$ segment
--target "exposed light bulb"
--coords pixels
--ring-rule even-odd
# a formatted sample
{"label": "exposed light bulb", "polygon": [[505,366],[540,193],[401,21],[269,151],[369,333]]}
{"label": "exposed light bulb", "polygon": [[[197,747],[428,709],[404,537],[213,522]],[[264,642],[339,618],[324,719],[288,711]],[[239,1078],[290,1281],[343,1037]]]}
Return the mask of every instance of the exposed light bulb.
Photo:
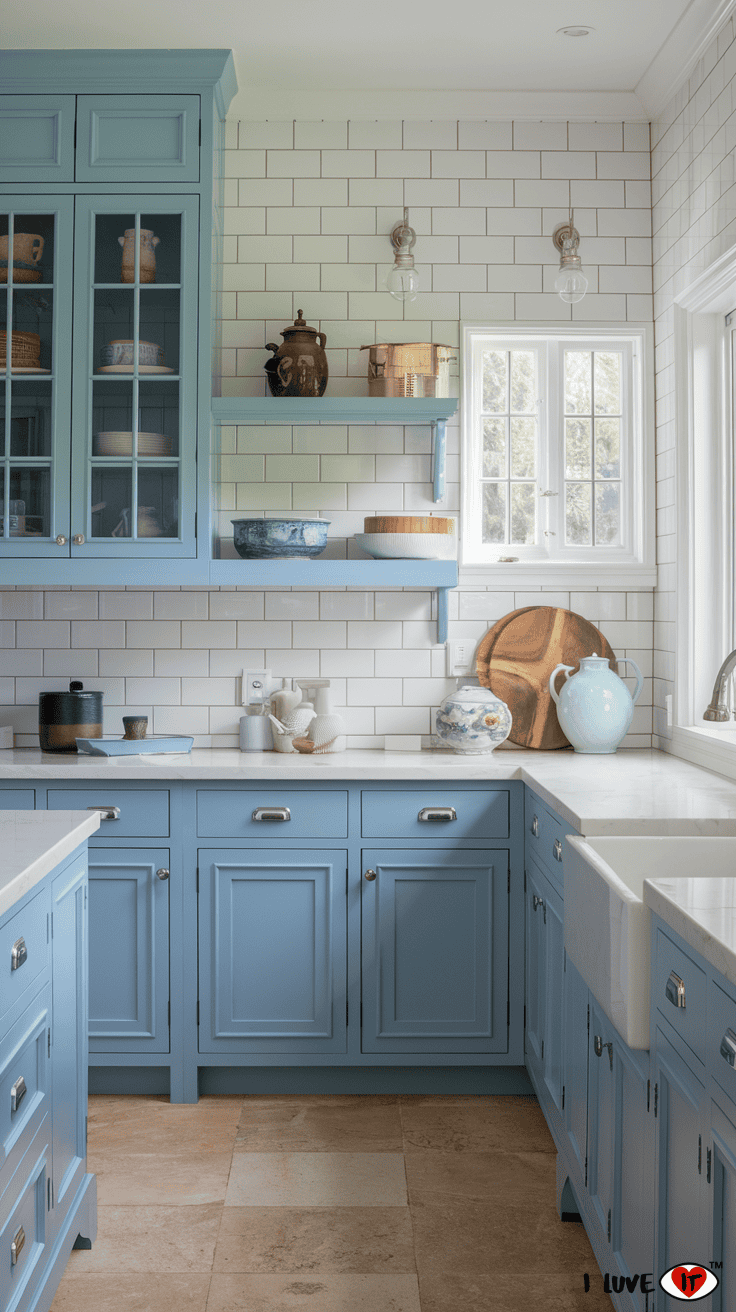
{"label": "exposed light bulb", "polygon": [[404,220],[395,225],[390,235],[395,262],[385,278],[385,286],[392,296],[403,303],[415,300],[419,284],[418,274],[414,266],[413,248],[416,241],[416,235],[408,221],[408,209],[404,208]]}
{"label": "exposed light bulb", "polygon": [[409,302],[416,299],[419,283],[418,273],[412,262],[411,266],[407,266],[396,264],[389,269],[385,279],[385,286],[393,297],[403,302]]}
{"label": "exposed light bulb", "polygon": [[583,299],[588,287],[588,280],[583,271],[582,266],[575,268],[567,266],[561,268],[555,279],[555,288],[562,300],[568,303],[573,304]]}

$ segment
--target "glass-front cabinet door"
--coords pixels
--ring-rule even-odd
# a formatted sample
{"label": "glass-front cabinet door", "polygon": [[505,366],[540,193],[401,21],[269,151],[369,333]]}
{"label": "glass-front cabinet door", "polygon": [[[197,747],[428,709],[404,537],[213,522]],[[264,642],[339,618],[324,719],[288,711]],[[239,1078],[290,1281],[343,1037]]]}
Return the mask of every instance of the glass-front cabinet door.
{"label": "glass-front cabinet door", "polygon": [[76,233],[73,422],[71,501],[71,552],[73,557],[179,558],[195,555],[198,198],[107,197],[99,199],[77,197]]}
{"label": "glass-front cabinet door", "polygon": [[73,197],[13,196],[0,202],[0,559],[69,555],[69,467],[71,376],[72,241]]}

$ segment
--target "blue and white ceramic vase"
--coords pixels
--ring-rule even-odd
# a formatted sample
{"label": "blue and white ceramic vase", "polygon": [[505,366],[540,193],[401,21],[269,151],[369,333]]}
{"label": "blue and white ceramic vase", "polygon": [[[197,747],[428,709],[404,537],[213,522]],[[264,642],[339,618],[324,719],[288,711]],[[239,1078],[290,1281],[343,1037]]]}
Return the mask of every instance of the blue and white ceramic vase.
{"label": "blue and white ceramic vase", "polygon": [[508,706],[488,689],[478,686],[466,685],[446,697],[439,708],[436,718],[436,732],[441,741],[457,753],[468,754],[489,753],[509,736],[512,724],[512,718]]}
{"label": "blue and white ceramic vase", "polygon": [[[607,658],[594,654],[580,659],[580,670],[571,678],[570,673],[575,667],[559,664],[549,678],[549,691],[557,707],[558,719],[563,732],[576,752],[591,754],[609,754],[615,752],[628,731],[633,718],[634,706],[642,690],[643,678],[638,666],[629,658],[620,658],[619,664],[630,664],[636,673],[637,683],[633,698],[625,684],[610,667]],[[565,671],[565,681],[559,693],[555,689],[555,678],[561,670]]]}

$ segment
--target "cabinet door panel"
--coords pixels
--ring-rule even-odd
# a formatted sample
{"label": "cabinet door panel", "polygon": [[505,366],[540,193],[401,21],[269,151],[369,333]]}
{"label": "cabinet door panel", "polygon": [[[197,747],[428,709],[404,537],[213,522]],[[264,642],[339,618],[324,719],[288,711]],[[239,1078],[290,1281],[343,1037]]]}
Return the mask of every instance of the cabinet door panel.
{"label": "cabinet door panel", "polygon": [[96,848],[90,850],[90,902],[89,913],[90,941],[90,1052],[169,1052],[168,1008],[169,994],[169,880],[156,877],[156,869],[169,868],[169,851],[144,849],[116,850]]}
{"label": "cabinet door panel", "polygon": [[736,1305],[736,1106],[720,1099],[728,1109],[728,1113],[715,1101],[711,1101],[711,1134],[713,1149],[712,1175],[713,1189],[713,1258],[721,1283],[711,1296],[713,1312],[730,1312]]}
{"label": "cabinet door panel", "polygon": [[200,1052],[323,1053],[346,1052],[346,852],[323,850],[201,850],[199,854],[200,884]]}
{"label": "cabinet door panel", "polygon": [[[647,1110],[647,1086],[649,1067],[649,1054],[645,1051],[632,1051],[617,1038],[614,1048],[614,1071],[617,1099],[616,1122],[616,1183],[612,1243],[619,1270],[624,1276],[653,1272],[654,1250],[654,1220],[651,1196],[651,1171],[652,1167],[651,1138],[654,1117]],[[644,1293],[638,1288],[634,1291],[625,1290],[621,1296],[622,1306],[629,1312],[646,1312]]]}
{"label": "cabinet door panel", "polygon": [[545,888],[543,878],[529,862],[526,872],[526,905],[525,914],[526,946],[526,1015],[525,1048],[528,1062],[534,1069],[537,1077],[541,1079],[544,1057],[545,990],[547,969],[546,956],[547,937],[543,911]]}
{"label": "cabinet door panel", "polygon": [[0,182],[7,183],[25,182],[33,184],[73,181],[74,162],[75,97],[71,95],[51,96],[5,95],[0,98]]}
{"label": "cabinet door panel", "polygon": [[85,853],[57,876],[52,885],[52,1042],[51,1051],[53,1102],[52,1125],[53,1227],[58,1231],[82,1181],[85,1172],[86,1150],[88,959],[86,898],[87,894],[87,865]]}
{"label": "cabinet door panel", "polygon": [[363,851],[363,869],[375,869],[375,881],[362,880],[363,954],[363,1052],[505,1052],[508,1047],[508,852],[504,849],[489,851],[404,852]]}
{"label": "cabinet door panel", "polygon": [[77,110],[77,146],[76,177],[78,181],[119,183],[124,182],[160,182],[199,181],[199,95],[133,95],[79,95]]}
{"label": "cabinet door panel", "polygon": [[[616,1123],[616,1092],[612,1056],[615,1031],[590,994],[589,1078],[588,1101],[588,1189],[595,1208],[598,1224],[603,1236],[608,1241],[614,1203],[615,1173],[614,1152]],[[601,1056],[595,1053],[596,1038],[603,1044]]]}
{"label": "cabinet door panel", "polygon": [[[704,1215],[704,1190],[706,1145],[703,1140],[699,1168],[698,1136],[704,1136],[704,1089],[658,1027],[655,1033],[654,1074],[658,1097],[655,1183],[657,1191],[657,1247],[655,1271],[661,1274],[676,1263],[705,1261],[709,1253]],[[682,1302],[665,1295],[659,1311],[678,1312]]]}
{"label": "cabinet door panel", "polygon": [[562,1100],[562,1021],[564,944],[562,900],[548,883],[545,899],[543,918],[546,940],[545,1021],[545,1043],[543,1069],[545,1083],[556,1106],[560,1111]]}
{"label": "cabinet door panel", "polygon": [[563,1069],[563,1080],[565,1093],[563,1114],[565,1127],[572,1150],[577,1160],[582,1180],[586,1177],[587,1144],[588,1032],[588,987],[570,959],[566,956],[563,977],[564,1003]]}

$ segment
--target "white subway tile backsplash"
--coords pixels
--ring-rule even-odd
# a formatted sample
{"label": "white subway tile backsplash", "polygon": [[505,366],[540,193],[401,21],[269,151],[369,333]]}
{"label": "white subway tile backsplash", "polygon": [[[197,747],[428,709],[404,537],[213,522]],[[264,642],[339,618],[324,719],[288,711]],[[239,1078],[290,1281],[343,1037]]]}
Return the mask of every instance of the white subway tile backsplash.
{"label": "white subway tile backsplash", "polygon": [[182,620],[186,619],[205,620],[209,617],[208,600],[209,594],[205,591],[189,591],[185,592],[158,592],[154,594],[154,619],[159,620]]}
{"label": "white subway tile backsplash", "polygon": [[294,145],[296,149],[341,149],[347,147],[348,125],[346,121],[335,121],[322,120],[318,121],[295,121],[294,126]]}
{"label": "white subway tile backsplash", "polygon": [[[96,667],[78,671],[81,678],[82,674],[93,675],[97,673],[98,654],[99,656],[99,675],[108,677],[121,676],[129,677],[152,678],[154,673],[153,650],[127,648],[121,649],[104,649],[85,652],[76,650],[70,654],[74,660],[74,669],[78,668],[76,659],[79,655],[88,658],[90,666]],[[59,669],[57,673],[67,673],[66,669]],[[67,660],[67,666],[71,663]]]}
{"label": "white subway tile backsplash", "polygon": [[360,592],[352,590],[342,592],[323,592],[319,594],[305,594],[311,597],[318,596],[319,604],[319,618],[323,621],[371,621],[374,617],[374,594],[370,592]]}
{"label": "white subway tile backsplash", "polygon": [[[44,594],[40,592],[0,592],[0,620],[42,620],[44,616]],[[49,598],[57,596],[68,596],[73,595],[68,593],[48,593]],[[48,615],[48,619],[68,617]]]}
{"label": "white subway tile backsplash", "polygon": [[552,122],[514,121],[513,128],[513,143],[514,151],[539,150],[567,150],[567,122]]}
{"label": "white subway tile backsplash", "polygon": [[40,648],[67,648],[71,646],[70,621],[50,621],[18,620],[17,624],[12,621],[0,621],[0,646],[11,646],[29,647]]}
{"label": "white subway tile backsplash", "polygon": [[403,142],[402,137],[403,124],[400,120],[392,121],[367,121],[355,120],[348,123],[349,143],[350,149],[382,149],[401,150]]}
{"label": "white subway tile backsplash", "polygon": [[181,623],[177,621],[134,621],[126,621],[126,646],[136,648],[181,648]]}
{"label": "white subway tile backsplash", "polygon": [[153,733],[158,734],[170,734],[205,735],[209,734],[209,709],[206,705],[199,706],[155,706],[153,713]]}
{"label": "white subway tile backsplash", "polygon": [[[53,650],[45,653],[42,648],[32,649],[19,648],[15,649],[4,648],[0,660],[0,667],[4,675],[9,676],[21,675],[26,676],[40,675],[46,671],[46,659],[59,657],[68,664],[67,657],[69,653]],[[48,673],[53,675],[58,672],[53,666],[53,658]],[[94,651],[95,667],[90,673],[97,673],[96,663],[97,653]]]}

